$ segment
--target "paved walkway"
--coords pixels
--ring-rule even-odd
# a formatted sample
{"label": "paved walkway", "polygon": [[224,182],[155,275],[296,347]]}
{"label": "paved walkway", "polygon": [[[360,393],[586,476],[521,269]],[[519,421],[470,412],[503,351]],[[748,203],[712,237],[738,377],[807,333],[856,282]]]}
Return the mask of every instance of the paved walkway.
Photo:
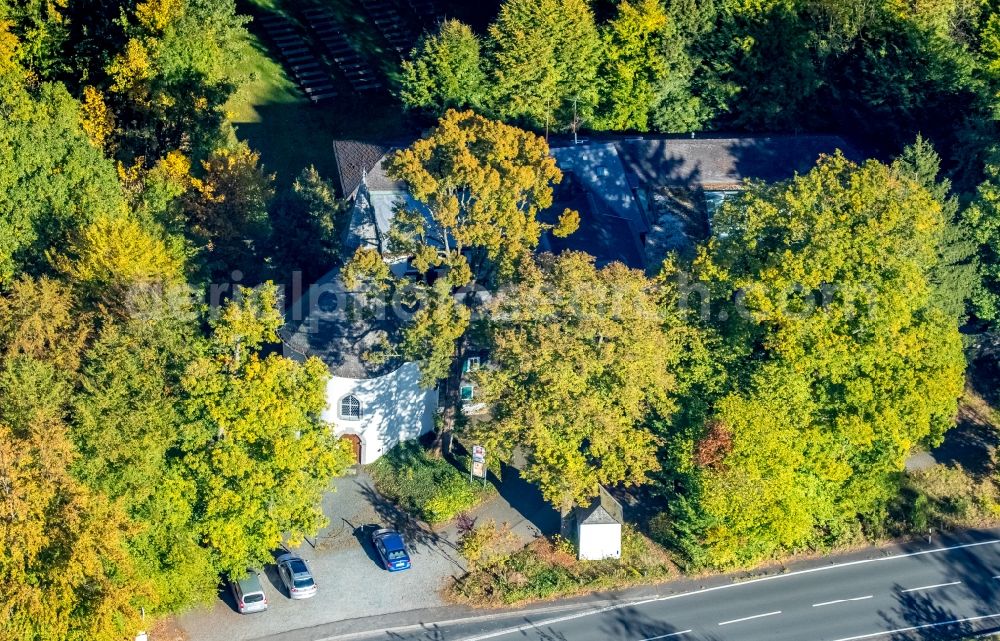
{"label": "paved walkway", "polygon": [[[471,511],[469,515],[480,525],[492,520],[498,524],[507,523],[515,535],[525,544],[540,536],[554,534],[559,531],[559,514],[546,503],[537,487],[521,479],[518,469],[505,465],[502,472],[503,483],[499,485],[499,494]],[[440,534],[457,543],[458,539],[457,525],[452,522],[441,529]]]}

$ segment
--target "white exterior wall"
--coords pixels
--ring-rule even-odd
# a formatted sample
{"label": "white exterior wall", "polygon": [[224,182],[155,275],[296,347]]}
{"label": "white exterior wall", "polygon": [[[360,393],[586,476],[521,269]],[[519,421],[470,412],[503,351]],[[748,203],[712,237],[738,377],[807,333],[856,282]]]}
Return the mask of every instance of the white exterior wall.
{"label": "white exterior wall", "polygon": [[[380,377],[368,379],[355,379],[332,376],[327,386],[327,407],[321,418],[334,424],[336,436],[355,434],[361,437],[361,464],[368,464],[373,462],[399,442],[416,438],[433,429],[438,399],[437,389],[425,389],[421,387],[419,367],[416,363],[406,363],[396,370]],[[362,416],[360,420],[344,420],[339,416],[340,400],[349,395],[353,395],[360,401]]]}
{"label": "white exterior wall", "polygon": [[620,558],[621,552],[621,525],[616,523],[603,524],[596,523],[592,524],[581,524],[578,528],[578,538],[579,560],[600,560],[608,558]]}

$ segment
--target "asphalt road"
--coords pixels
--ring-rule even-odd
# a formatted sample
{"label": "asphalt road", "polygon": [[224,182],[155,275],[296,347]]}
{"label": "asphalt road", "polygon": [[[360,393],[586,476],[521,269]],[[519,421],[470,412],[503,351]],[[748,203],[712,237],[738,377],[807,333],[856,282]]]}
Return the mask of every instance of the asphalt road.
{"label": "asphalt road", "polygon": [[887,639],[893,641],[958,639],[1000,628],[1000,538],[811,568],[739,583],[724,584],[702,590],[556,614],[527,615],[498,624],[494,622],[458,622],[382,632],[364,638],[452,641],[661,641],[861,641],[869,639]]}

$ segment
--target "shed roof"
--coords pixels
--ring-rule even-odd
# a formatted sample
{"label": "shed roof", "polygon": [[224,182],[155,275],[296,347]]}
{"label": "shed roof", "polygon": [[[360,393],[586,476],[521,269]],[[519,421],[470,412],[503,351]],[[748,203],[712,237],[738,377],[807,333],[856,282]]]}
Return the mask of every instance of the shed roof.
{"label": "shed roof", "polygon": [[587,508],[578,508],[577,518],[579,524],[624,524],[623,510],[621,505],[603,486],[599,486],[599,491],[598,495]]}

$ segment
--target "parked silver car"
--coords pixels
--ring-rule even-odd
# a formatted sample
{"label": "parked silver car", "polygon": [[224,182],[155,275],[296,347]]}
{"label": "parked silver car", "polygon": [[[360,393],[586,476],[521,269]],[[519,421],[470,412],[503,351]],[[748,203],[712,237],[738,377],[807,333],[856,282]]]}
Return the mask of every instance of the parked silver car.
{"label": "parked silver car", "polygon": [[277,557],[277,563],[278,573],[281,580],[288,592],[289,597],[293,599],[305,599],[316,595],[317,587],[310,570],[303,559],[295,554],[289,553]]}
{"label": "parked silver car", "polygon": [[238,610],[242,614],[246,614],[263,611],[268,608],[268,602],[261,583],[259,573],[255,570],[250,570],[245,577],[238,580],[231,580],[230,585]]}

